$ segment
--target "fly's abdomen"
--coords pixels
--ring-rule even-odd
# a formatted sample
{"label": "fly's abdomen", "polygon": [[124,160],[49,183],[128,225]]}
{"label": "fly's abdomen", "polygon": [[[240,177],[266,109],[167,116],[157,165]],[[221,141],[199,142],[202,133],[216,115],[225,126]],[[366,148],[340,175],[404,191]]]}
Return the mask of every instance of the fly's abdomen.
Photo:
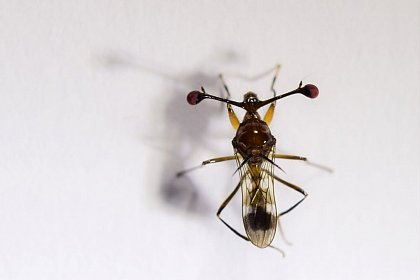
{"label": "fly's abdomen", "polygon": [[260,189],[250,195],[248,191],[244,187],[243,191],[243,195],[245,195],[243,202],[243,221],[246,233],[251,242],[257,247],[264,248],[270,245],[275,235],[277,223],[276,205],[270,189],[266,190],[266,192]]}

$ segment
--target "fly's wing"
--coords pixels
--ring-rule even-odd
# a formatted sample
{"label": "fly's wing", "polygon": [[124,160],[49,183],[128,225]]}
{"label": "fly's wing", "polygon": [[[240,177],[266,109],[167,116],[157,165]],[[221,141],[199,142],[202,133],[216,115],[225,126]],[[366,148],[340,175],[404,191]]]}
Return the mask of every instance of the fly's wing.
{"label": "fly's wing", "polygon": [[[240,169],[241,179],[242,201],[242,209],[243,221],[246,233],[251,242],[257,247],[264,248],[270,245],[275,235],[277,223],[277,216],[274,192],[274,180],[271,175],[273,171],[273,165],[265,159],[260,166],[252,168],[247,164],[243,165]],[[243,160],[241,156],[237,154],[237,162],[239,167]],[[273,148],[268,157],[273,161],[274,149]]]}

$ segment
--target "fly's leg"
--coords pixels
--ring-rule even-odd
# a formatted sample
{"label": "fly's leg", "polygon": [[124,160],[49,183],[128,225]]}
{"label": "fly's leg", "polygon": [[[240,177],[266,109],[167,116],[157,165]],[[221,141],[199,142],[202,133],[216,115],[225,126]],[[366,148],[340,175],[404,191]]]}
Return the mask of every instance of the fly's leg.
{"label": "fly's leg", "polygon": [[231,95],[227,85],[224,79],[223,74],[219,74],[219,77],[223,86],[225,90],[227,95],[227,99],[230,99],[231,97]]}
{"label": "fly's leg", "polygon": [[[271,103],[263,119],[268,125],[270,124],[274,114],[276,102],[275,101]],[[281,65],[276,65],[275,70],[275,74],[272,81],[271,86],[271,91],[273,92],[273,96],[276,97],[276,92],[274,88],[276,80],[277,80],[278,74],[281,67]]]}
{"label": "fly's leg", "polygon": [[177,177],[183,176],[185,174],[200,168],[206,165],[210,164],[215,163],[232,160],[236,159],[236,156],[222,156],[224,157],[219,157],[210,159],[203,161],[201,165],[197,166],[181,171],[176,174]]}
{"label": "fly's leg", "polygon": [[294,244],[287,239],[282,226],[281,223],[279,215],[277,218],[277,226],[279,230],[281,236],[283,240],[286,244],[290,246]]}
{"label": "fly's leg", "polygon": [[202,166],[208,165],[209,164],[221,162],[226,161],[232,160],[236,159],[236,156],[234,155],[232,156],[227,156],[214,158],[206,160],[202,162]]}
{"label": "fly's leg", "polygon": [[275,180],[276,180],[289,187],[302,194],[303,196],[303,198],[301,199],[291,207],[285,211],[281,212],[278,216],[278,218],[288,213],[298,206],[308,195],[306,191],[298,186],[297,186],[282,179],[273,174],[271,174]]}
{"label": "fly's leg", "polygon": [[327,166],[312,162],[313,161],[306,161],[307,164],[311,166],[322,170],[329,173],[333,173],[334,171],[333,169]]}
{"label": "fly's leg", "polygon": [[[233,232],[238,236],[245,240],[246,241],[250,241],[249,238],[244,235],[240,233],[226,222],[220,217],[220,214],[229,203],[234,196],[238,191],[241,185],[242,180],[241,180],[230,195],[226,198],[219,208],[217,212],[217,217]],[[267,246],[277,251],[282,254],[283,257],[285,257],[285,253],[280,249],[272,245]]]}
{"label": "fly's leg", "polygon": [[293,244],[286,238],[286,237],[283,230],[282,225],[281,227],[280,217],[290,212],[291,211],[301,203],[308,195],[305,190],[299,187],[280,178],[273,174],[271,174],[274,179],[291,188],[297,191],[303,195],[304,197],[291,207],[288,210],[284,211],[277,215],[278,227],[278,228],[283,239],[286,244],[291,245]]}
{"label": "fly's leg", "polygon": [[249,238],[240,233],[226,222],[220,217],[221,212],[223,211],[225,207],[226,207],[237,192],[239,190],[241,183],[240,181],[232,192],[224,201],[220,206],[216,214],[219,219],[232,231],[237,235],[246,241],[250,241]]}
{"label": "fly's leg", "polygon": [[333,173],[333,169],[332,169],[329,167],[310,161],[305,157],[292,155],[278,154],[273,154],[273,157],[276,158],[286,159],[297,160],[305,161],[306,163],[307,164],[311,166],[322,170],[326,172]]}
{"label": "fly's leg", "polygon": [[[233,107],[229,104],[227,104],[227,108],[229,117],[231,124],[235,130],[237,130],[240,124],[240,122],[232,108]],[[227,94],[227,99],[230,99],[231,96],[228,88],[225,82],[222,74],[220,74],[219,77]]]}
{"label": "fly's leg", "polygon": [[271,86],[271,90],[273,93],[273,97],[276,97],[276,92],[274,88],[275,84],[276,81],[280,70],[281,66],[279,63],[278,65],[276,65],[274,70],[275,72],[272,82]]}
{"label": "fly's leg", "polygon": [[305,157],[292,155],[278,154],[273,154],[273,157],[276,158],[289,159],[294,160],[298,160],[307,161],[307,158]]}

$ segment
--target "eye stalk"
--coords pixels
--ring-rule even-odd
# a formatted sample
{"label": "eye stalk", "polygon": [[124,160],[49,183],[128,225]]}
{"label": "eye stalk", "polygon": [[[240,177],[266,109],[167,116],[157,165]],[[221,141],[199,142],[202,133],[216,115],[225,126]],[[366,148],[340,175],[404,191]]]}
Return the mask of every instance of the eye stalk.
{"label": "eye stalk", "polygon": [[191,105],[196,105],[202,101],[204,99],[211,99],[215,100],[229,104],[242,108],[242,102],[238,102],[223,98],[211,95],[206,93],[205,89],[201,86],[201,91],[191,91],[187,96],[187,102]]}
{"label": "eye stalk", "polygon": [[292,95],[297,94],[301,94],[307,97],[312,99],[316,98],[319,94],[319,90],[315,85],[309,84],[302,87],[302,81],[297,89],[269,99],[268,100],[260,101],[255,93],[249,92],[244,95],[244,102],[239,102],[219,97],[212,95],[206,93],[203,87],[201,87],[201,91],[191,91],[187,96],[187,102],[191,105],[195,105],[199,103],[204,99],[211,99],[228,104],[242,108],[249,112],[254,112],[260,108],[275,101],[286,97]]}

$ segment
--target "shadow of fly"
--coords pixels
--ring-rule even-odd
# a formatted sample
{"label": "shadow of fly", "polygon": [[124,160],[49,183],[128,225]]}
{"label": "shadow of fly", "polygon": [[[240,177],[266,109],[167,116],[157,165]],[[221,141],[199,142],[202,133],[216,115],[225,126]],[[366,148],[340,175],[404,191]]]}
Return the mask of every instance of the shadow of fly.
{"label": "shadow of fly", "polygon": [[[240,180],[232,192],[221,205],[217,212],[218,218],[231,230],[238,236],[260,248],[270,247],[278,250],[284,255],[282,251],[271,244],[274,238],[277,226],[281,229],[279,218],[293,210],[307,197],[307,192],[300,187],[284,180],[274,174],[274,168],[282,169],[275,162],[276,158],[294,160],[307,161],[306,157],[282,154],[277,154],[275,149],[276,139],[271,133],[269,126],[274,114],[277,100],[296,94],[301,94],[310,98],[316,98],[319,92],[316,86],[309,84],[302,86],[302,81],[295,90],[277,96],[274,88],[280,67],[278,64],[274,69],[275,73],[271,85],[271,90],[274,96],[266,100],[259,100],[257,94],[250,92],[245,93],[242,103],[230,99],[230,92],[221,74],[220,79],[227,94],[227,98],[223,98],[209,94],[201,86],[201,91],[191,91],[186,98],[189,104],[196,105],[205,99],[215,100],[226,104],[231,125],[236,130],[236,134],[232,141],[234,155],[214,158],[205,161],[199,166],[179,172],[176,176],[181,176],[190,171],[209,164],[232,160],[237,161],[237,168],[235,172],[239,172]],[[240,188],[242,195],[242,216],[246,235],[242,234],[222,219],[220,215]],[[277,213],[274,191],[274,180],[304,195],[299,201],[285,211]],[[241,123],[234,111],[233,106],[243,108],[246,112]],[[258,110],[266,105],[270,105],[263,118],[259,115]]]}

